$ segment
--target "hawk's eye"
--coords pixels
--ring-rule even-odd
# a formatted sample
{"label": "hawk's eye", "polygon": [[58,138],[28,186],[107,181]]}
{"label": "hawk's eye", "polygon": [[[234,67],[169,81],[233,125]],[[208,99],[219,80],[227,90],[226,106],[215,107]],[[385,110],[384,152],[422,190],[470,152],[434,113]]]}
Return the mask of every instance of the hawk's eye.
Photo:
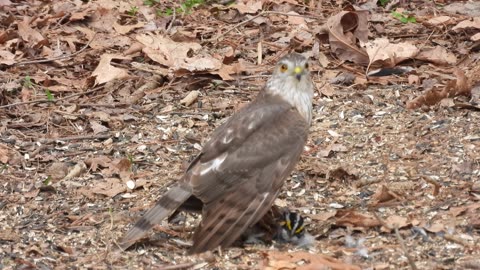
{"label": "hawk's eye", "polygon": [[288,70],[288,66],[286,64],[282,64],[280,67],[280,71],[282,72],[286,72]]}
{"label": "hawk's eye", "polygon": [[309,64],[307,63],[306,62],[304,67],[306,68],[304,69],[308,69],[309,68]]}

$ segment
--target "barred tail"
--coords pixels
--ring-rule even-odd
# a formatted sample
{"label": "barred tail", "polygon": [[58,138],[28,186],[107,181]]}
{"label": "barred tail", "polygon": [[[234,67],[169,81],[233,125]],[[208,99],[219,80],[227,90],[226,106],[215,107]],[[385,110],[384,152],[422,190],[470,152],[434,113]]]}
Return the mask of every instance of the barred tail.
{"label": "barred tail", "polygon": [[169,216],[187,200],[191,195],[191,189],[188,185],[184,184],[172,188],[168,191],[156,202],[155,206],[146,212],[142,218],[140,218],[121,240],[119,244],[122,249],[125,250],[141,238],[155,225],[160,223],[165,218]]}

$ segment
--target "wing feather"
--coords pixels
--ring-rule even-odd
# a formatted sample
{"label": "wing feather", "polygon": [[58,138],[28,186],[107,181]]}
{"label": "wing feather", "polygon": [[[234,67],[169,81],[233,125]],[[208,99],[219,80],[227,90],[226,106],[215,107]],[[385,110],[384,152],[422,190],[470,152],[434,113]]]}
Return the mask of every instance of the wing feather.
{"label": "wing feather", "polygon": [[[227,147],[223,152],[216,148],[217,143],[213,141],[203,150],[202,155],[210,155],[209,151],[216,152],[216,158],[206,159],[208,162],[202,163],[202,156],[199,161],[191,170],[191,183],[193,190],[193,194],[204,202],[204,208],[201,222],[194,235],[194,243],[190,253],[197,253],[212,249],[218,246],[226,247],[230,245],[248,228],[260,220],[271,207],[281,188],[285,179],[293,169],[299,158],[306,140],[308,125],[295,109],[289,108],[273,115],[262,114],[269,121],[256,124],[256,130],[243,137],[239,136],[231,142],[240,145]],[[222,156],[222,162],[216,164],[215,169],[210,163]],[[206,174],[197,173],[204,170],[202,165],[212,167]],[[211,140],[222,140],[221,132]]]}

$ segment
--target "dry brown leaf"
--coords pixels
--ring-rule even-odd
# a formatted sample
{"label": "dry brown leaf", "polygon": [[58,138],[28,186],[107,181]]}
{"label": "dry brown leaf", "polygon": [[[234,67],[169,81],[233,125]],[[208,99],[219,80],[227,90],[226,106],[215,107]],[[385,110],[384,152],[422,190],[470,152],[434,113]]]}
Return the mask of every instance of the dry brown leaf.
{"label": "dry brown leaf", "polygon": [[117,178],[107,178],[106,181],[98,183],[91,189],[93,193],[104,195],[108,197],[113,197],[121,193],[126,191],[127,189],[126,185],[119,179]]}
{"label": "dry brown leaf", "polygon": [[369,64],[370,67],[395,67],[399,63],[409,59],[413,58],[417,55],[419,51],[417,47],[411,43],[403,42],[405,43],[392,44],[388,39],[384,38],[379,38],[372,41],[366,43],[366,51],[368,55],[370,63]]}
{"label": "dry brown leaf", "polygon": [[471,191],[474,192],[480,193],[480,180],[476,180],[472,185],[471,187]]}
{"label": "dry brown leaf", "polygon": [[388,217],[384,220],[386,225],[388,226],[388,228],[382,227],[382,231],[386,232],[390,232],[392,229],[397,228],[402,228],[411,225],[411,224],[406,217],[404,217],[396,215],[393,215]]}
{"label": "dry brown leaf", "polygon": [[326,179],[330,180],[331,181],[343,181],[341,182],[347,181],[351,181],[356,180],[359,178],[353,173],[347,172],[346,170],[341,167],[338,167],[338,168],[331,170],[327,172]]}
{"label": "dry brown leaf", "polygon": [[6,146],[8,145],[0,144],[0,162],[4,164],[17,165],[21,164],[23,158],[21,154],[13,148]]}
{"label": "dry brown leaf", "polygon": [[23,40],[27,41],[33,45],[31,46],[39,47],[39,46],[47,44],[47,40],[40,33],[29,26],[29,22],[25,21],[23,21],[18,23],[18,33],[22,38]]}
{"label": "dry brown leaf", "polygon": [[126,158],[121,158],[123,159],[117,159],[113,161],[109,164],[108,169],[102,170],[102,174],[103,173],[110,176],[116,174],[118,174],[122,180],[127,181],[131,179],[132,173],[131,168],[131,164],[130,160]]}
{"label": "dry brown leaf", "polygon": [[338,210],[337,214],[336,215],[337,219],[336,221],[336,225],[341,226],[367,227],[376,227],[381,225],[381,223],[378,219],[371,215],[361,213],[354,210]]}
{"label": "dry brown leaf", "polygon": [[356,78],[355,74],[354,74],[350,72],[340,72],[336,77],[331,79],[330,82],[332,84],[336,85],[340,85],[349,86],[353,84]]}
{"label": "dry brown leaf", "polygon": [[445,98],[458,96],[462,95],[465,96],[469,96],[471,93],[471,88],[470,83],[462,70],[455,68],[453,72],[456,77],[456,80],[452,80],[448,82],[446,86],[442,89],[435,87],[422,95],[413,99],[414,100],[407,101],[406,108],[409,109],[415,109],[420,107],[424,105],[431,106],[436,104]]}
{"label": "dry brown leaf", "polygon": [[358,64],[365,65],[369,64],[367,52],[357,45],[357,39],[361,42],[367,42],[368,38],[368,32],[367,19],[368,11],[360,10],[356,11],[343,11],[329,18],[326,24],[321,30],[321,32],[326,31],[326,33],[319,33],[325,40],[325,34],[328,35],[328,39],[332,50],[341,60],[347,61],[351,61]]}
{"label": "dry brown leaf", "polygon": [[115,22],[113,26],[115,30],[118,34],[122,35],[126,34],[135,29],[144,27],[145,23],[143,22],[137,22],[136,24],[132,25],[121,25],[116,22]]}
{"label": "dry brown leaf", "polygon": [[412,100],[408,101],[407,100],[406,108],[409,109],[415,109],[420,107],[424,105],[429,106],[435,105],[436,104],[442,100],[442,99],[447,97],[444,93],[444,92],[437,88],[433,88],[422,95]]}
{"label": "dry brown leaf", "polygon": [[214,71],[210,72],[212,74],[216,74],[220,76],[222,80],[234,80],[234,78],[229,74],[233,74],[235,73],[235,69],[233,66],[229,65],[222,64],[222,65],[218,71]]}
{"label": "dry brown leaf", "polygon": [[10,241],[15,242],[19,240],[20,238],[18,234],[17,235],[18,230],[14,231],[10,229],[3,227],[1,231],[0,229],[0,240],[5,241]]}
{"label": "dry brown leaf", "polygon": [[109,128],[103,125],[98,121],[94,120],[90,120],[89,122],[94,134],[96,134],[108,131],[109,129]]}
{"label": "dry brown leaf", "polygon": [[457,61],[457,57],[452,53],[447,51],[448,50],[441,46],[436,46],[435,48],[431,48],[423,49],[416,55],[415,59],[431,62],[435,64],[442,65],[455,65]]}
{"label": "dry brown leaf", "polygon": [[[320,83],[315,83],[317,89],[319,89],[320,93],[328,97],[332,97],[336,92],[335,88],[330,84],[328,83],[322,82]],[[327,154],[326,156],[328,156],[330,152],[329,150]],[[322,154],[321,156],[323,156]]]}
{"label": "dry brown leaf", "polygon": [[5,6],[9,6],[13,3],[9,0],[0,0],[0,7]]}
{"label": "dry brown leaf", "polygon": [[396,197],[392,195],[390,191],[386,186],[382,184],[382,185],[379,186],[374,194],[371,199],[372,202],[371,203],[372,205],[376,205],[380,203],[387,202],[396,198]]}
{"label": "dry brown leaf", "polygon": [[72,168],[71,169],[68,173],[63,179],[64,180],[68,180],[78,176],[86,170],[86,166],[84,162],[80,161]]}
{"label": "dry brown leaf", "polygon": [[426,24],[434,26],[445,26],[450,24],[454,22],[454,20],[449,16],[439,16],[432,18],[426,21]]}
{"label": "dry brown leaf", "polygon": [[33,189],[33,190],[26,192],[23,193],[23,196],[26,198],[33,198],[38,197],[36,196],[40,193],[40,189]]}
{"label": "dry brown leaf", "polygon": [[111,54],[103,54],[100,58],[98,65],[94,71],[93,70],[92,76],[96,77],[95,80],[97,84],[102,84],[111,81],[115,79],[119,79],[126,78],[128,74],[127,70],[121,68],[113,67],[110,63],[112,59],[129,59],[131,58],[119,55]]}
{"label": "dry brown leaf", "polygon": [[89,168],[90,170],[95,171],[100,167],[98,166],[105,168],[109,166],[112,161],[111,160],[108,156],[102,155],[101,156],[90,158],[89,157],[86,161],[85,159],[85,163]]}
{"label": "dry brown leaf", "polygon": [[17,62],[13,59],[15,59],[15,55],[12,53],[6,50],[0,50],[0,64],[11,65],[12,65]]}
{"label": "dry brown leaf", "polygon": [[433,224],[429,225],[422,224],[422,227],[426,230],[433,233],[437,233],[440,232],[445,231],[445,225],[439,221],[435,221]]}
{"label": "dry brown leaf", "polygon": [[462,21],[452,28],[452,30],[459,32],[467,29],[480,29],[480,17],[476,17]]}
{"label": "dry brown leaf", "polygon": [[408,83],[412,85],[418,85],[420,81],[420,79],[418,75],[417,75],[412,74],[408,75]]}
{"label": "dry brown leaf", "polygon": [[[305,18],[304,18],[300,16],[288,16],[288,21],[290,24],[301,25],[306,25],[306,23]],[[289,11],[288,14],[296,15],[300,15],[298,13],[293,11]]]}
{"label": "dry brown leaf", "polygon": [[192,42],[176,42],[167,37],[161,35],[147,34],[141,34],[136,36],[137,40],[144,45],[143,52],[153,60],[175,71],[181,70],[183,69],[191,72],[200,71],[216,71],[220,69],[222,65],[221,61],[208,55],[203,55],[197,54],[202,47],[200,44]]}
{"label": "dry brown leaf", "polygon": [[327,211],[323,212],[313,215],[312,214],[308,215],[312,220],[321,221],[326,221],[331,218],[335,216],[336,216],[337,212],[338,211],[335,210],[331,211]]}
{"label": "dry brown leaf", "polygon": [[72,12],[69,18],[70,23],[71,22],[80,21],[85,19],[89,16],[94,13],[95,10],[94,9],[89,7],[89,8],[84,9],[84,10]]}
{"label": "dry brown leaf", "polygon": [[[306,252],[290,252],[288,253],[275,251],[271,251],[265,254],[267,261],[262,267],[262,269],[269,270],[275,270],[279,269],[288,270],[312,270],[321,269],[344,270],[360,270],[361,268],[357,266],[345,263],[339,260],[332,257],[321,254],[314,254]],[[302,265],[297,263],[302,262]]]}
{"label": "dry brown leaf", "polygon": [[455,106],[455,100],[454,102],[453,98],[443,98],[445,99],[440,100],[440,107],[442,107],[451,108]]}
{"label": "dry brown leaf", "polygon": [[451,207],[449,211],[450,214],[454,217],[464,214],[468,212],[473,213],[475,212],[475,210],[480,208],[480,203],[475,203],[471,204],[457,207]]}
{"label": "dry brown leaf", "polygon": [[62,179],[67,175],[69,168],[68,164],[63,162],[54,162],[46,171],[47,174],[54,180],[58,180]]}
{"label": "dry brown leaf", "polygon": [[236,9],[241,13],[243,14],[248,13],[252,14],[262,9],[262,1],[260,1],[250,0],[245,3],[238,1],[241,3],[236,3],[231,6],[231,7]]}
{"label": "dry brown leaf", "polygon": [[[322,66],[320,67],[326,68],[330,64],[330,60],[327,57],[323,52],[318,52],[318,57],[317,55],[320,65]],[[326,72],[331,70],[327,70],[324,72]]]}

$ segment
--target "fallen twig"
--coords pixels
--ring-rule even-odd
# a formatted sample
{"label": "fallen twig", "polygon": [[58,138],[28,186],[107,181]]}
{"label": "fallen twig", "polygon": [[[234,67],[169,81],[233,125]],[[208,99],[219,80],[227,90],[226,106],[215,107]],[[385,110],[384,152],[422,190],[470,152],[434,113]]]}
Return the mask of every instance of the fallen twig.
{"label": "fallen twig", "polygon": [[59,60],[70,58],[81,53],[82,52],[89,46],[94,39],[96,35],[96,33],[95,32],[91,40],[87,42],[87,44],[79,50],[73,53],[52,58],[44,59],[32,60],[15,63],[14,65],[25,65],[29,64],[44,63]]}
{"label": "fallen twig", "polygon": [[426,176],[421,177],[428,183],[433,185],[434,187],[433,194],[434,196],[438,195],[439,191],[441,187],[441,185],[436,181],[430,177]]}
{"label": "fallen twig", "polygon": [[52,100],[44,99],[34,100],[30,101],[20,102],[0,106],[0,109],[12,107],[20,105],[32,104],[37,103],[57,103],[57,102],[72,98],[78,96],[95,92],[101,89],[105,86],[101,85],[103,86],[98,86],[88,91],[77,93],[61,98]]}
{"label": "fallen twig", "polygon": [[417,270],[418,268],[416,267],[414,259],[412,258],[408,252],[404,241],[399,232],[398,227],[399,226],[395,226],[394,231],[395,229],[395,234],[398,240],[403,251],[405,256],[406,256],[409,263],[411,269],[413,270]]}
{"label": "fallen twig", "polygon": [[192,263],[194,262],[190,263],[183,263],[175,265],[161,266],[157,269],[162,270],[168,270],[185,269],[189,269],[196,265],[196,263]]}
{"label": "fallen twig", "polygon": [[444,237],[447,240],[454,243],[459,244],[465,247],[471,247],[472,245],[468,242],[465,240],[455,236],[451,234],[445,234]]}
{"label": "fallen twig", "polygon": [[298,14],[292,14],[283,12],[269,11],[261,11],[260,13],[241,22],[235,25],[223,33],[218,35],[215,37],[211,39],[206,40],[203,42],[209,42],[216,41],[230,32],[247,23],[254,20],[259,17],[263,16],[264,15],[280,15],[289,16],[302,17],[316,19],[320,18],[318,16],[314,16]]}
{"label": "fallen twig", "polygon": [[51,143],[57,141],[66,141],[92,139],[107,139],[113,136],[109,134],[98,134],[96,135],[84,135],[65,137],[61,138],[47,139],[40,139],[39,142],[43,144]]}
{"label": "fallen twig", "polygon": [[383,219],[379,217],[375,211],[373,211],[373,214],[375,217],[382,225],[383,226],[391,230],[394,229],[395,233],[396,236],[399,242],[401,248],[409,263],[411,269],[414,270],[418,270],[418,268],[416,267],[414,259],[413,259],[407,251],[407,249],[404,241],[399,232],[398,227],[399,226],[396,226],[393,228],[386,223]]}

